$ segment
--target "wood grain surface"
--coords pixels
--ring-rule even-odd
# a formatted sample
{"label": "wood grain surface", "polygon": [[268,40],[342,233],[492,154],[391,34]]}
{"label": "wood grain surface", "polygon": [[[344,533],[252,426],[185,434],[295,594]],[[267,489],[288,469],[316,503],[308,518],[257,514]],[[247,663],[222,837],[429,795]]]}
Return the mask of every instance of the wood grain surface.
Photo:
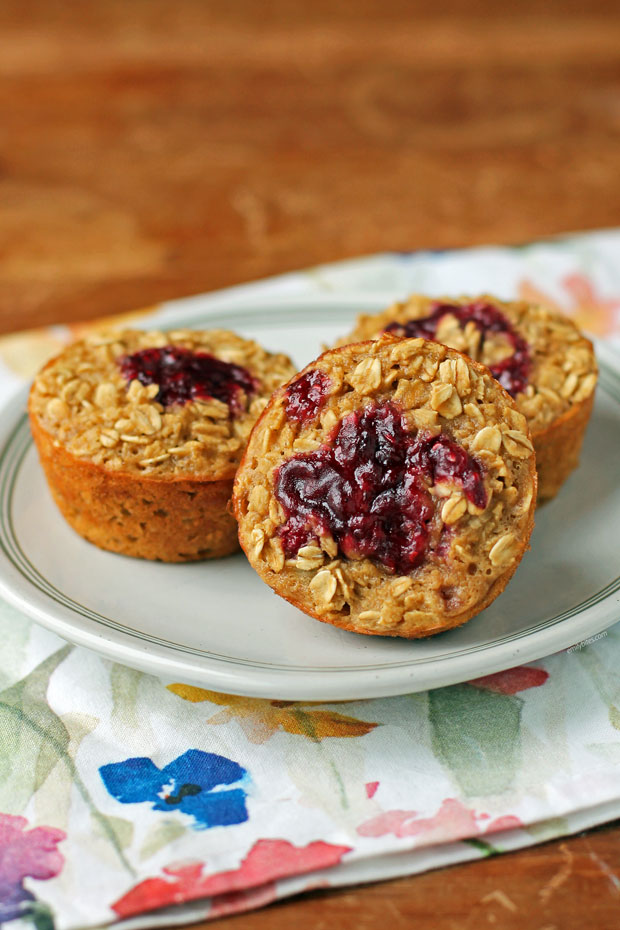
{"label": "wood grain surface", "polygon": [[[0,331],[103,315],[317,263],[380,250],[522,241],[559,232],[620,224],[620,4],[615,0],[498,3],[493,0],[343,0],[1,0],[0,15]],[[316,893],[248,915],[210,924],[255,930],[394,927],[559,930],[620,927],[620,828],[613,826],[586,835],[416,877],[340,892]]]}
{"label": "wood grain surface", "polygon": [[615,0],[505,4],[487,0],[199,0],[2,0],[0,7],[0,331],[124,310],[320,262],[381,250],[521,241],[558,232],[616,224],[620,216],[620,4]]}

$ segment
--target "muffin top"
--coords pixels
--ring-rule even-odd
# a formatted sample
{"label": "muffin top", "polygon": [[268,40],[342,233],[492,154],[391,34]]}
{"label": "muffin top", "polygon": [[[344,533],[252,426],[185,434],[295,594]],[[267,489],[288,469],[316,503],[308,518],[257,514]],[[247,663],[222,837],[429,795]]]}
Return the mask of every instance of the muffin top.
{"label": "muffin top", "polygon": [[240,541],[252,565],[273,589],[312,616],[358,632],[419,637],[462,623],[489,603],[508,581],[526,548],[533,521],[536,487],[533,449],[525,419],[507,393],[482,366],[437,342],[384,336],[379,340],[327,351],[273,396],[253,431],[235,481],[233,504],[240,528]]}
{"label": "muffin top", "polygon": [[213,480],[233,475],[254,422],[266,404],[271,393],[294,373],[295,368],[285,355],[269,353],[256,343],[225,330],[197,331],[184,329],[165,332],[127,330],[98,335],[74,343],[44,367],[32,385],[28,409],[54,441],[79,458],[113,470],[169,478],[188,475]]}
{"label": "muffin top", "polygon": [[339,345],[376,338],[385,331],[401,337],[421,337],[434,340],[464,353],[488,367],[493,375],[516,400],[518,409],[526,416],[533,435],[541,432],[573,405],[589,397],[596,387],[597,368],[592,345],[580,332],[572,321],[558,312],[524,301],[505,302],[487,294],[477,297],[436,298],[414,295],[405,301],[397,303],[380,313],[359,315],[354,331],[339,341]]}

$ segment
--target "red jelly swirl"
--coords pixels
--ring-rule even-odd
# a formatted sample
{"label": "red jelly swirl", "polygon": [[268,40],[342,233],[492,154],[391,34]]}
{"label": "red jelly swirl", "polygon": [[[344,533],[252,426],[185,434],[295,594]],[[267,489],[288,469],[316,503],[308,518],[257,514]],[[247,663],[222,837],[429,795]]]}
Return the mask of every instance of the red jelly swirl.
{"label": "red jelly swirl", "polygon": [[490,304],[479,301],[465,305],[438,303],[434,305],[431,313],[426,317],[401,323],[395,322],[386,327],[386,332],[405,337],[420,337],[431,340],[435,339],[438,326],[443,317],[450,315],[457,318],[463,328],[468,321],[473,322],[481,334],[480,351],[483,351],[485,338],[488,333],[502,333],[513,348],[513,353],[506,358],[489,366],[490,371],[499,382],[513,397],[524,391],[527,386],[531,364],[528,344],[516,331],[504,314],[497,308]]}
{"label": "red jelly swirl", "polygon": [[487,499],[481,465],[460,446],[446,436],[413,435],[408,432],[402,414],[393,404],[387,403],[351,413],[336,426],[328,442],[315,451],[294,456],[277,469],[274,492],[287,516],[279,532],[287,556],[294,556],[301,547],[320,535],[331,534],[343,554],[350,558],[370,558],[391,572],[406,573],[422,562],[429,543],[430,524],[436,507],[428,490],[435,482],[448,481],[461,486],[467,498],[480,508],[485,508]]}
{"label": "red jelly swirl", "polygon": [[231,415],[236,415],[243,412],[242,395],[250,396],[258,390],[259,382],[245,368],[221,360],[207,353],[192,351],[188,349],[170,345],[162,348],[148,348],[122,358],[119,362],[122,373],[129,382],[136,379],[145,385],[156,384],[160,387],[155,400],[165,406],[184,404],[192,400],[216,399],[228,405]]}
{"label": "red jelly swirl", "polygon": [[304,424],[315,419],[327,396],[330,386],[330,379],[325,373],[317,369],[312,369],[304,374],[289,385],[286,391],[285,408],[288,419]]}

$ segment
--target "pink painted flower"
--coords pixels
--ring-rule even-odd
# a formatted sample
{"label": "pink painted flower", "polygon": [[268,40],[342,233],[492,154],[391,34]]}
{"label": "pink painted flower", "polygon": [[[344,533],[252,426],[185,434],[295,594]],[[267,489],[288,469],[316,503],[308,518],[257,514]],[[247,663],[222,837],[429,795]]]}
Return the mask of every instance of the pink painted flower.
{"label": "pink painted flower", "polygon": [[277,897],[276,882],[268,882],[261,886],[241,891],[236,891],[220,895],[214,899],[209,910],[209,918],[222,917],[264,907],[274,902]]}
{"label": "pink painted flower", "polygon": [[474,812],[469,810],[456,799],[449,798],[443,801],[438,812],[431,817],[419,817],[418,811],[393,810],[384,812],[360,825],[356,831],[362,836],[375,837],[391,834],[400,838],[425,834],[426,838],[436,841],[449,841],[473,835],[478,832]]}
{"label": "pink painted flower", "polygon": [[559,283],[566,296],[559,303],[527,279],[521,281],[518,289],[520,298],[557,309],[572,316],[578,326],[596,334],[609,335],[620,329],[620,296],[604,297],[598,293],[592,281],[584,274],[576,272],[564,276]]}
{"label": "pink painted flower", "polygon": [[238,869],[212,874],[205,873],[203,863],[195,862],[169,866],[163,870],[163,876],[146,879],[138,884],[111,906],[121,918],[200,898],[213,898],[211,916],[221,915],[268,903],[275,898],[275,882],[287,876],[298,875],[337,865],[350,848],[317,841],[300,848],[285,840],[262,839],[256,842]]}
{"label": "pink painted flower", "polygon": [[512,815],[503,815],[491,821],[485,831],[486,834],[517,828],[521,828],[523,824],[519,817]]}
{"label": "pink painted flower", "polygon": [[437,813],[429,817],[420,817],[417,811],[393,810],[384,812],[361,824],[356,830],[359,835],[369,837],[378,837],[391,834],[399,838],[417,836],[424,837],[420,845],[430,845],[443,842],[452,842],[520,826],[520,820],[512,815],[496,818],[486,825],[489,815],[484,813],[480,814],[466,807],[457,799],[447,798],[442,803]]}
{"label": "pink painted flower", "polygon": [[[220,895],[212,901],[208,916],[212,919],[242,912],[267,906],[277,900],[277,887],[275,882],[269,882],[261,886],[243,891]],[[303,888],[299,889],[299,893],[326,889],[331,886],[325,879],[319,880],[311,878]]]}
{"label": "pink painted flower", "polygon": [[57,848],[58,843],[66,838],[66,834],[61,830],[49,827],[38,827],[27,831],[28,821],[22,817],[0,813],[0,923],[14,919],[27,910],[27,903],[35,900],[34,895],[23,886],[24,878],[30,877],[40,880],[47,880],[59,874],[65,861]]}
{"label": "pink painted flower", "polygon": [[543,669],[526,666],[522,666],[481,677],[470,681],[469,684],[479,688],[513,696],[518,692],[543,685],[549,679],[549,673]]}

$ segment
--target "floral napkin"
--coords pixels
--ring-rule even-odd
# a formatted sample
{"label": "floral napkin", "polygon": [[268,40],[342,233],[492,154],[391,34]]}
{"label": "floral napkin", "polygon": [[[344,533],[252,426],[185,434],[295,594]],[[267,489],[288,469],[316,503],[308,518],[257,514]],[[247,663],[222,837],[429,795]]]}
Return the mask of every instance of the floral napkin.
{"label": "floral napkin", "polygon": [[[4,603],[0,605],[0,924],[19,918],[41,930],[95,927],[122,920],[127,927],[165,926],[233,913],[307,890],[400,876],[518,848],[620,817],[620,624],[591,641],[540,662],[428,693],[336,704],[258,700],[222,694],[146,675],[65,643]],[[570,312],[585,329],[611,339],[620,333],[620,230],[580,235],[521,247],[381,255],[284,276],[217,295],[233,304],[259,297],[339,292],[490,292],[543,300]],[[14,335],[0,341],[0,394],[5,397],[70,338],[93,328],[91,324]],[[123,317],[122,322],[157,320],[161,307]]]}

